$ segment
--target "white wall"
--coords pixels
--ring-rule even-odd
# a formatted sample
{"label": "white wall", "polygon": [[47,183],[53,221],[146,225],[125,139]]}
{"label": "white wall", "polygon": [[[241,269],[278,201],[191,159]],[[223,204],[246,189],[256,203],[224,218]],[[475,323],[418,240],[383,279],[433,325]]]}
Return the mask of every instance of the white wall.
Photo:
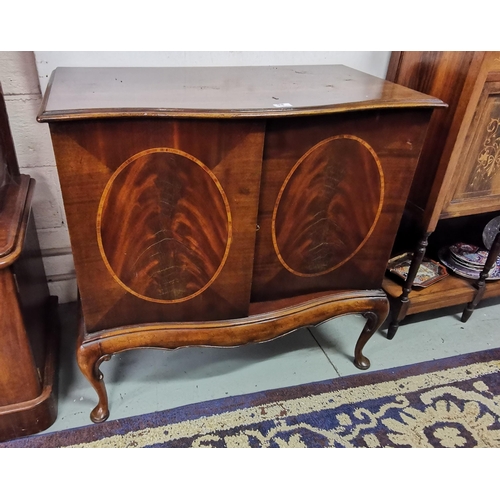
{"label": "white wall", "polygon": [[365,72],[381,78],[385,77],[391,52],[385,51],[291,51],[287,52],[265,51],[223,51],[215,52],[211,51],[165,52],[160,51],[116,52],[105,51],[83,52],[36,52],[35,54],[42,92],[44,92],[51,73],[57,66],[81,66],[85,67],[100,66],[125,67],[136,66],[140,67],[155,66],[233,66],[284,65],[343,64]]}
{"label": "white wall", "polygon": [[37,181],[32,205],[45,268],[51,294],[58,296],[61,303],[76,300],[76,284],[74,268],[59,182],[48,127],[37,122],[36,117],[41,104],[41,95],[38,76],[33,52],[3,51],[0,55],[0,80],[4,93],[9,121],[21,173],[29,175]]}
{"label": "white wall", "polygon": [[0,52],[0,79],[5,93],[8,114],[21,171],[34,177],[37,182],[33,207],[47,276],[51,293],[58,296],[61,303],[77,300],[77,293],[73,262],[61,194],[49,132],[48,125],[36,123],[36,116],[51,72],[58,66],[213,66],[343,64],[382,78],[386,75],[390,52],[362,51],[340,52],[237,52],[233,51],[219,52],[74,52],[19,52]]}

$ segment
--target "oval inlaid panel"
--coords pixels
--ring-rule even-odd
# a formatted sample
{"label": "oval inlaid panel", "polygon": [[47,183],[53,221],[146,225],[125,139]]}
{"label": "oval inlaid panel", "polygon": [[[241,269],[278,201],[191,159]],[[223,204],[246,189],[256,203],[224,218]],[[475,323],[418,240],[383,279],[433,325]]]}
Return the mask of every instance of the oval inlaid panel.
{"label": "oval inlaid panel", "polygon": [[168,303],[187,300],[203,292],[216,278],[224,265],[231,241],[231,216],[228,202],[222,187],[213,173],[199,160],[182,151],[166,148],[160,148],[143,151],[131,157],[120,166],[108,182],[100,202],[97,224],[98,243],[106,266],[118,283],[131,293],[145,300]]}
{"label": "oval inlaid panel", "polygon": [[367,240],[374,229],[382,208],[384,189],[383,174],[378,157],[369,144],[355,136],[344,135],[333,137],[318,143],[299,159],[288,175],[281,189],[274,209],[272,229],[275,250],[282,265],[295,275],[307,277],[320,275],[333,271],[355,255]]}

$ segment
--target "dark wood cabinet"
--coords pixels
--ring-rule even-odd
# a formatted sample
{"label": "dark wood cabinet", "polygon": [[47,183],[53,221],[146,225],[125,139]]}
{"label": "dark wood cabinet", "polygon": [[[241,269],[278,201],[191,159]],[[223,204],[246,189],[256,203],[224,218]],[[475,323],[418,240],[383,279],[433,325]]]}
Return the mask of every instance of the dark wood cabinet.
{"label": "dark wood cabinet", "polygon": [[174,348],[190,345],[229,346],[271,339],[303,326],[314,325],[341,314],[363,313],[368,321],[355,347],[355,363],[360,369],[370,366],[361,349],[389,312],[387,299],[380,286],[433,108],[445,105],[440,100],[339,65],[302,67],[202,68],[60,68],[53,73],[38,120],[49,122],[68,221],[82,308],[82,326],[78,351],[79,366],[98,393],[99,403],[90,416],[94,422],[105,420],[110,412],[99,364],[118,351],[143,347]]}
{"label": "dark wood cabinet", "polygon": [[0,86],[0,441],[11,439],[45,430],[53,423],[57,415],[57,382],[56,369],[57,347],[56,329],[57,297],[50,297],[41,256],[31,205],[35,183],[29,176],[20,174],[15,153],[2,91]]}
{"label": "dark wood cabinet", "polygon": [[[486,274],[478,280],[470,280],[452,275],[424,290],[412,289],[414,275],[425,253],[436,259],[438,247],[462,241],[482,245],[482,230],[486,222],[499,214],[500,201],[500,52],[457,52],[396,52],[392,54],[387,76],[389,80],[438,97],[449,104],[449,108],[437,110],[432,117],[428,134],[416,172],[398,239],[406,250],[414,251],[414,259],[404,287],[388,278],[384,279],[384,287],[392,301],[392,320],[389,330],[389,339],[394,336],[401,322],[407,315],[448,306],[468,303],[462,320],[466,321],[481,298],[500,296],[500,281],[484,281]],[[500,245],[493,245],[492,252],[497,255]]]}

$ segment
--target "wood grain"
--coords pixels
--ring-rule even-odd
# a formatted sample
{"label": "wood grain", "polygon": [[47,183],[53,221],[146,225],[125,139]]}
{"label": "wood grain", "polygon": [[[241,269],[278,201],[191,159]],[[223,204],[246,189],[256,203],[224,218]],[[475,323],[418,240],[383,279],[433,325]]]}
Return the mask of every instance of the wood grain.
{"label": "wood grain", "polygon": [[447,201],[443,211],[445,216],[454,216],[458,213],[470,214],[491,211],[491,205],[500,206],[500,157],[499,153],[500,145],[499,115],[500,109],[500,78],[497,82],[489,81],[484,84],[482,94],[477,103],[477,109],[471,123],[467,142],[463,148],[464,153],[457,168],[455,185],[451,189],[446,196]]}
{"label": "wood grain", "polygon": [[[411,180],[425,135],[425,127],[431,110],[392,110],[384,113],[372,112],[349,113],[344,115],[302,118],[299,123],[293,119],[269,120],[266,129],[256,248],[253,276],[252,301],[274,300],[319,291],[342,289],[372,289],[380,286],[390,254]],[[314,261],[317,246],[329,249]]]}
{"label": "wood grain", "polygon": [[429,202],[431,206],[434,202],[431,218],[431,224],[437,218],[446,218],[483,212],[480,207],[492,201],[486,197],[482,198],[481,196],[475,198],[476,204],[471,200],[463,205],[452,201],[457,185],[457,180],[463,177],[468,167],[463,161],[467,154],[476,130],[477,118],[485,103],[484,99],[488,94],[487,88],[490,74],[497,75],[500,67],[500,52],[478,53],[478,61],[468,74],[469,85],[462,91],[461,102],[463,113],[461,121],[459,121],[460,116],[455,117],[457,130],[457,136],[452,135],[447,143],[451,149],[448,163],[444,163],[440,166],[445,172],[441,184],[435,181]]}
{"label": "wood grain", "polygon": [[[288,271],[299,276],[318,276],[332,271],[353,256],[370,236],[382,209],[384,185],[380,162],[370,146],[356,136],[343,135],[326,139],[307,151],[288,174],[278,196],[273,215],[273,243],[279,260]],[[369,186],[375,203],[358,203],[359,191],[352,186]]]}
{"label": "wood grain", "polygon": [[[407,314],[409,315],[427,311],[434,310],[466,303],[472,300],[476,292],[475,281],[451,275],[443,280],[428,288],[419,290],[412,290],[409,295],[410,302]],[[391,299],[397,300],[401,294],[401,285],[388,278],[384,278],[383,287]],[[500,281],[488,282],[486,288],[483,298],[492,298],[500,296]]]}
{"label": "wood grain", "polygon": [[[397,238],[404,245],[395,252],[415,251],[417,240],[435,231],[432,237],[446,245],[474,237],[468,222],[474,216],[476,229],[481,233],[485,223],[481,214],[491,213],[491,219],[500,207],[500,171],[497,160],[497,121],[499,109],[498,101],[500,93],[500,52],[398,52],[393,54],[388,74],[393,81],[436,96],[449,103],[449,108],[434,114],[410,194],[405,218]],[[403,320],[406,315],[471,302],[475,293],[473,282],[454,277],[450,277],[422,291],[411,291],[406,301],[402,288],[388,280],[384,280],[384,288],[393,298],[398,297],[392,301],[393,323]],[[455,221],[456,241],[448,241],[446,230],[439,224],[446,221]],[[484,297],[495,297],[500,295],[498,284],[487,282]],[[411,289],[412,283],[408,283],[404,286]],[[477,244],[482,244],[480,234]]]}
{"label": "wood grain", "polygon": [[26,175],[22,175],[12,178],[0,190],[1,197],[0,200],[0,269],[10,266],[19,256],[22,250],[26,233],[25,229],[29,212],[25,210],[26,206],[30,206],[34,181]]}
{"label": "wood grain", "polygon": [[38,432],[50,426],[57,416],[56,357],[57,341],[51,320],[57,312],[50,297],[31,206],[36,182],[25,174],[20,176],[3,96],[0,86],[0,440],[6,440]]}
{"label": "wood grain", "polygon": [[[38,394],[30,400],[28,391],[21,392],[18,399],[10,404],[0,406],[0,442],[37,433],[47,429],[53,424],[57,417],[58,407],[58,399],[57,395],[58,387],[58,336],[59,328],[57,318],[57,297],[52,297],[46,308],[47,315],[43,336],[46,343],[44,363],[40,370],[41,388]],[[17,386],[23,386],[24,374],[14,382]]]}
{"label": "wood grain", "polygon": [[[428,135],[422,152],[409,196],[410,209],[416,208],[416,214],[425,211],[432,211],[430,204],[431,191],[435,182],[442,182],[445,171],[442,165],[448,162],[453,145],[449,143],[451,137],[456,137],[465,109],[465,102],[461,97],[463,92],[470,93],[473,82],[470,77],[471,72],[477,71],[483,57],[483,53],[452,51],[407,51],[392,53],[387,77],[394,82],[439,98],[448,104],[447,108],[436,110],[431,119]],[[421,231],[434,230],[424,223]],[[426,218],[430,219],[432,215],[428,214]]]}
{"label": "wood grain", "polygon": [[[153,321],[211,320],[243,316],[248,313],[252,269],[247,264],[253,260],[262,154],[265,122],[241,119],[235,123],[230,120],[175,120],[133,119],[52,123],[52,135],[85,320],[89,331]],[[173,275],[158,272],[173,265],[177,268]],[[151,154],[143,153],[152,150],[159,152]],[[154,259],[147,262],[146,254]],[[164,238],[175,237],[177,242]]]}
{"label": "wood grain", "polygon": [[165,148],[157,148],[140,152],[124,162],[109,180],[101,199],[97,223],[98,240],[103,258],[111,273],[126,290],[145,300],[167,303],[188,300],[201,293],[215,280],[223,267],[229,251],[232,231],[231,214],[227,198],[215,175],[197,159],[181,151]]}
{"label": "wood grain", "polygon": [[[15,247],[12,253],[16,256],[9,265],[0,270],[0,353],[0,405],[8,405],[37,397],[41,390],[40,382],[45,360],[47,313],[49,293],[41,256],[34,220],[31,211],[31,203],[35,182],[23,174],[16,191],[8,191],[14,194],[23,194],[9,197],[7,201],[18,205],[18,210],[11,210],[7,212],[16,214],[15,220],[11,223],[0,217],[0,234],[15,227],[16,242],[20,242],[20,251]],[[18,188],[26,183],[27,190]],[[8,254],[7,259],[12,260]]]}
{"label": "wood grain", "polygon": [[[471,163],[472,168],[469,174],[461,196],[467,197],[476,196],[479,194],[494,195],[500,194],[500,152],[500,121],[498,117],[500,116],[500,101],[497,95],[490,94],[482,111],[477,128],[476,135],[470,149]],[[497,85],[496,91],[500,94],[500,85]],[[457,188],[456,192],[460,193]]]}
{"label": "wood grain", "polygon": [[77,352],[77,360],[82,371],[97,392],[99,400],[97,406],[91,411],[91,420],[95,423],[105,421],[109,415],[108,399],[102,373],[99,368],[102,362],[110,359],[113,354],[127,350],[139,348],[153,348],[174,349],[188,345],[227,347],[241,345],[252,342],[262,342],[285,335],[301,327],[319,324],[333,317],[348,314],[364,313],[368,320],[355,345],[354,363],[361,369],[369,368],[370,363],[363,353],[363,347],[384,321],[389,311],[388,297],[380,290],[351,291],[342,292],[293,298],[288,303],[281,301],[271,305],[270,311],[238,319],[213,322],[193,322],[139,325],[135,327],[121,328],[90,334],[85,331],[85,325],[81,321]]}
{"label": "wood grain", "polygon": [[322,65],[318,66],[301,66],[170,68],[57,68],[51,77],[38,118],[42,122],[96,118],[155,117],[223,118],[246,117],[282,117],[344,112],[356,109],[426,107],[444,106],[441,101],[430,96],[414,92],[381,79],[341,65]]}
{"label": "wood grain", "polygon": [[0,275],[0,332],[9,332],[9,335],[2,335],[2,340],[0,352],[0,406],[9,405],[21,401],[32,399],[38,396],[41,391],[41,387],[34,358],[20,308],[16,299],[17,292],[14,277],[9,269],[2,269]]}
{"label": "wood grain", "polygon": [[367,321],[354,349],[354,365],[363,370],[370,366],[361,350],[387,315],[388,301],[380,287],[432,110],[444,105],[443,101],[342,66],[222,68],[59,68],[50,82],[38,119],[50,125],[70,233],[83,313],[77,363],[100,399],[90,416],[93,422],[102,422],[109,416],[106,389],[99,366],[116,352],[138,348],[176,348],[192,345],[232,346],[269,340],[303,326],[315,324],[342,314],[363,313]]}

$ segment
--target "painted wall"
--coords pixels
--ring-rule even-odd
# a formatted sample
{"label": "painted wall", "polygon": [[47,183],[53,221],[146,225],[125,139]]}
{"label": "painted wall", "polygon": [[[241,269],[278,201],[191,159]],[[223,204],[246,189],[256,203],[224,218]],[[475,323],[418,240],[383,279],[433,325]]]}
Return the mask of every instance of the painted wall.
{"label": "painted wall", "polygon": [[270,65],[288,65],[343,64],[381,78],[385,77],[391,52],[383,51],[324,51],[320,52],[306,51],[283,52],[267,51],[223,51],[217,52],[207,51],[173,52],[151,51],[123,52],[95,51],[93,52],[35,52],[36,60],[42,92],[44,92],[51,73],[57,66],[83,66],[139,67],[206,66],[247,66]]}
{"label": "painted wall", "polygon": [[61,303],[76,300],[76,284],[74,268],[59,182],[48,127],[37,122],[36,118],[42,99],[37,71],[33,52],[8,51],[0,51],[0,80],[4,93],[11,131],[13,136],[17,157],[21,172],[34,178],[36,182],[33,204],[33,211],[51,294],[59,296]]}
{"label": "painted wall", "polygon": [[49,132],[48,125],[36,123],[36,116],[51,73],[57,66],[225,66],[343,64],[382,78],[385,76],[391,52],[361,51],[339,52],[237,52],[233,51],[219,52],[159,52],[72,52],[15,52],[0,52],[0,78],[6,97],[6,103],[17,155],[22,172],[34,177],[37,182],[33,207],[47,276],[51,293],[58,296],[61,303],[77,300],[77,294],[74,268],[62,199]]}

